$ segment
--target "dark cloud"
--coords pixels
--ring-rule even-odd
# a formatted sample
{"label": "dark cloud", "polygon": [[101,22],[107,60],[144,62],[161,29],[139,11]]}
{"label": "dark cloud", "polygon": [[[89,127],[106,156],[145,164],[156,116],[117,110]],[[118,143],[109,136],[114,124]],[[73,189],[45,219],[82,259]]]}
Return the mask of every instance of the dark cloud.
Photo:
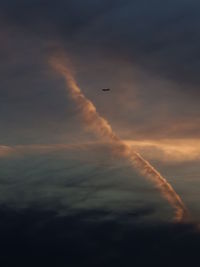
{"label": "dark cloud", "polygon": [[199,31],[200,23],[198,13],[200,6],[196,1],[165,1],[164,3],[159,1],[140,1],[140,3],[136,2],[132,3],[126,8],[114,15],[111,19],[107,18],[108,25],[106,37],[112,42],[112,50],[115,46],[120,53],[128,59],[135,62],[151,72],[164,75],[168,79],[173,79],[183,87],[185,82],[191,85],[199,85],[199,79],[198,75],[199,55],[198,49],[199,43]]}
{"label": "dark cloud", "polygon": [[90,50],[101,51],[107,51],[106,53],[125,59],[139,65],[148,71],[176,81],[185,90],[198,90],[199,80],[198,70],[199,68],[199,34],[200,23],[199,16],[200,5],[196,0],[188,1],[172,0],[163,2],[155,0],[147,1],[96,1],[58,1],[29,1],[29,3],[22,1],[11,1],[8,3],[1,3],[1,12],[5,20],[12,25],[20,27],[28,33],[34,33],[41,38],[53,41],[59,38],[69,47],[76,50],[78,49],[88,53]]}
{"label": "dark cloud", "polygon": [[153,225],[137,224],[137,218],[133,214],[128,217],[132,219],[130,223],[125,222],[124,218],[119,216],[117,219],[109,219],[109,214],[104,211],[98,211],[91,210],[87,212],[80,212],[63,217],[57,216],[55,212],[47,211],[41,211],[38,209],[30,209],[15,211],[1,206],[0,212],[1,218],[0,224],[1,242],[1,261],[4,266],[11,266],[15,265],[26,266],[45,266],[67,266],[128,266],[132,265],[137,266],[181,266],[196,265],[199,259],[199,244],[200,240],[199,233],[195,232],[195,228],[191,225],[177,225],[169,224],[161,225],[157,224]]}
{"label": "dark cloud", "polygon": [[39,1],[30,1],[28,5],[26,1],[22,0],[18,2],[14,1],[7,3],[2,3],[2,14],[5,19],[17,26],[21,26],[21,27],[34,33],[38,33],[50,35],[50,39],[54,36],[56,32],[63,37],[66,35],[67,39],[95,21],[96,19],[118,7],[125,5],[128,1],[117,0],[117,1],[112,0],[106,1],[94,0],[96,1],[87,0],[83,2],[78,0],[74,1],[65,1],[61,0],[57,1],[52,0],[50,1],[43,0]]}
{"label": "dark cloud", "polygon": [[112,156],[110,147],[105,144],[81,144],[83,145],[62,146],[45,146],[22,146],[6,148],[2,147],[0,162],[0,203],[17,209],[30,207],[33,204],[45,209],[49,208],[57,212],[66,214],[69,208],[72,210],[81,209],[85,210],[90,209],[100,209],[109,210],[118,213],[137,212],[138,209],[142,209],[149,205],[153,207],[152,211],[146,219],[152,220],[152,216],[158,218],[161,211],[160,206],[162,204],[167,214],[163,214],[167,220],[171,215],[171,210],[166,202],[162,200],[156,189],[150,184],[143,184],[144,180],[138,175],[126,161]]}

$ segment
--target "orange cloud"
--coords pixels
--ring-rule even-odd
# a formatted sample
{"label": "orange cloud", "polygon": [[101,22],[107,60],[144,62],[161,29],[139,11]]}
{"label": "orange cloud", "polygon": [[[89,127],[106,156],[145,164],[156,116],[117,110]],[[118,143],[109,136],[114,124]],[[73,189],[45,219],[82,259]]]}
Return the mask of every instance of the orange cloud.
{"label": "orange cloud", "polygon": [[154,183],[161,193],[168,201],[175,210],[175,217],[177,221],[181,221],[187,217],[188,213],[186,208],[183,202],[180,197],[175,191],[172,187],[162,175],[147,161],[139,154],[135,152],[129,144],[120,140],[118,136],[114,133],[108,121],[99,115],[93,103],[85,97],[81,90],[77,84],[72,73],[68,67],[58,58],[53,57],[50,61],[51,66],[58,72],[64,76],[68,90],[73,101],[77,104],[79,108],[86,126],[91,130],[98,136],[109,141],[112,146],[113,152],[118,154],[123,157],[128,159],[136,170]]}
{"label": "orange cloud", "polygon": [[15,149],[11,147],[7,146],[0,145],[0,158],[9,156],[9,155],[14,153],[15,151]]}
{"label": "orange cloud", "polygon": [[149,159],[154,159],[159,161],[168,162],[182,162],[189,161],[200,160],[200,139],[165,139],[161,140],[141,140],[137,141],[133,140],[126,140],[125,142],[138,151],[143,155]]}

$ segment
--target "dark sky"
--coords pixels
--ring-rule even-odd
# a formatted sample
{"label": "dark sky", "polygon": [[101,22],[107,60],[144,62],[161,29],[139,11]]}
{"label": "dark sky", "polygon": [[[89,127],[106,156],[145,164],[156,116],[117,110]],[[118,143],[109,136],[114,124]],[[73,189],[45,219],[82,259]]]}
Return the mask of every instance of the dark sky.
{"label": "dark sky", "polygon": [[[26,266],[53,266],[58,265],[62,267],[67,265],[73,267],[82,266],[86,267],[99,266],[115,266],[119,267],[138,266],[162,266],[166,267],[173,266],[187,266],[191,264],[198,267],[199,257],[199,235],[196,234],[192,226],[160,225],[143,225],[136,222],[131,224],[122,222],[127,218],[118,217],[118,220],[101,220],[107,215],[105,211],[98,211],[83,212],[78,215],[73,215],[66,217],[58,217],[52,212],[42,212],[32,209],[31,210],[18,212],[1,208],[0,216],[4,218],[0,221],[1,231],[1,253],[2,251],[1,261],[4,266],[11,266],[15,265]],[[133,214],[132,217],[137,219],[141,214]],[[14,236],[9,234],[15,231]]]}
{"label": "dark sky", "polygon": [[[0,2],[1,27],[1,85],[0,92],[1,110],[0,114],[2,129],[0,134],[1,142],[6,144],[37,143],[59,143],[84,138],[84,133],[81,137],[76,109],[67,97],[63,81],[53,73],[48,64],[49,57],[61,47],[69,57],[76,72],[77,79],[84,92],[96,105],[99,111],[110,121],[114,128],[125,139],[186,138],[199,138],[199,131],[199,53],[199,35],[200,21],[199,17],[200,5],[197,1],[140,1],[20,1],[13,1]],[[109,87],[113,89],[112,95],[106,97],[101,95],[99,91],[100,87]]]}

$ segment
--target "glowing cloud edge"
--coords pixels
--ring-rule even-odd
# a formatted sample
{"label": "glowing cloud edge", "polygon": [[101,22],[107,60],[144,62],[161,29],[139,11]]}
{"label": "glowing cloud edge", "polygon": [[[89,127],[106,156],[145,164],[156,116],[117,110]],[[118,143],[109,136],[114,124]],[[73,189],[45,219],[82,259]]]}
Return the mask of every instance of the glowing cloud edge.
{"label": "glowing cloud edge", "polygon": [[99,137],[102,137],[111,144],[113,153],[114,153],[128,160],[134,168],[136,170],[145,177],[153,182],[163,196],[173,208],[175,212],[175,216],[174,218],[176,222],[183,222],[187,220],[189,216],[188,211],[183,202],[181,198],[176,192],[170,184],[151,164],[142,157],[139,153],[135,152],[129,144],[123,141],[115,134],[107,120],[100,116],[96,109],[94,105],[83,93],[77,83],[71,71],[59,57],[51,57],[49,61],[51,67],[65,78],[66,85],[71,98],[78,106],[80,110],[83,119],[88,129],[94,133]]}

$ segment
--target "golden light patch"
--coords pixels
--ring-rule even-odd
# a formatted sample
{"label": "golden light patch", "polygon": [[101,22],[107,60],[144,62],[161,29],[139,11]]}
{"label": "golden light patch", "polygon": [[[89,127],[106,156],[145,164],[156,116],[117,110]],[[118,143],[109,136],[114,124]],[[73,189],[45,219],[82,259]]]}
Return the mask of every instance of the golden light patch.
{"label": "golden light patch", "polygon": [[137,141],[133,140],[125,140],[125,142],[136,150],[138,151],[148,158],[166,162],[182,162],[189,161],[200,160],[200,140],[198,139],[164,139],[162,140],[141,140]]}

